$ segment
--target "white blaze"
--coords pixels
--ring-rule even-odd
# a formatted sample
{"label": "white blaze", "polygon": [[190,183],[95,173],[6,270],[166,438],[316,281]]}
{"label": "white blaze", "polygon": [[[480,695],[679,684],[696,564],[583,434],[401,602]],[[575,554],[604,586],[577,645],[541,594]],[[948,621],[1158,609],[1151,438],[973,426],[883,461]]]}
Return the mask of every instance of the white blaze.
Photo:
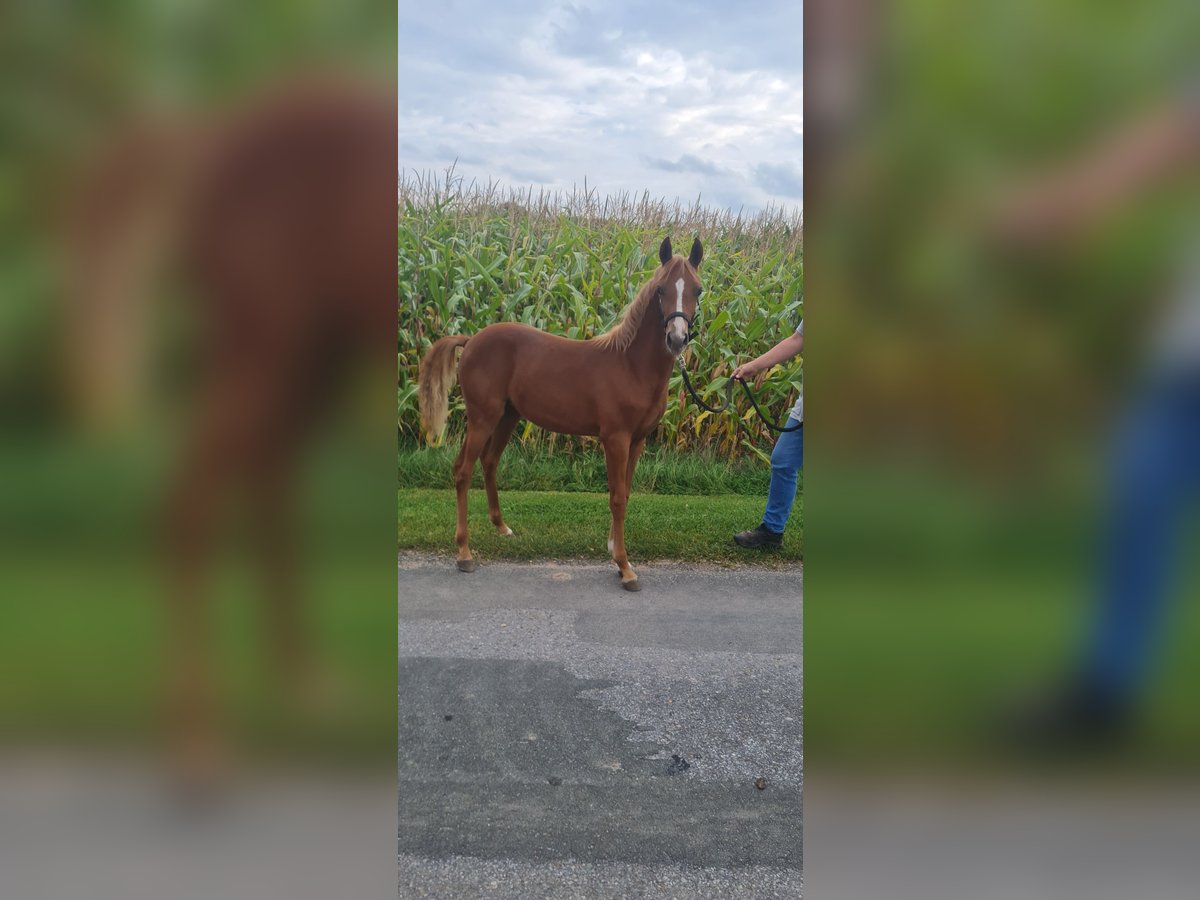
{"label": "white blaze", "polygon": [[[687,336],[687,327],[684,320],[679,318],[671,319],[670,327],[673,333],[680,342],[684,341]],[[676,283],[677,295],[677,305],[676,312],[683,313],[683,308],[684,278],[679,278]]]}

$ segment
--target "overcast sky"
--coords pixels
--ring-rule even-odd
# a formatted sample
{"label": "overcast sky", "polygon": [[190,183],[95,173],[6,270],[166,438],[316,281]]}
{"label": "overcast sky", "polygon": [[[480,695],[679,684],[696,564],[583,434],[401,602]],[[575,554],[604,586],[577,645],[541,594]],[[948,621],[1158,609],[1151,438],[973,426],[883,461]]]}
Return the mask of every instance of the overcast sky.
{"label": "overcast sky", "polygon": [[698,196],[708,205],[753,211],[771,204],[799,208],[802,192],[802,3],[752,1],[637,3],[627,0],[513,0],[401,0],[399,12],[399,169],[440,172],[456,160],[459,175],[513,187],[533,185],[566,190],[585,181],[605,195],[624,191],[691,202]]}

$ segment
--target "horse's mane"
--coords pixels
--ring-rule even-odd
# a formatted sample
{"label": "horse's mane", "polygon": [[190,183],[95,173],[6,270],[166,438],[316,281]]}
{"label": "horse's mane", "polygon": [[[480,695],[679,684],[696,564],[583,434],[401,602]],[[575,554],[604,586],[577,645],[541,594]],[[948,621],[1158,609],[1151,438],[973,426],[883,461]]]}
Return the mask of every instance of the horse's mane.
{"label": "horse's mane", "polygon": [[650,279],[640,290],[635,299],[626,306],[616,324],[606,332],[592,339],[596,345],[604,349],[609,349],[620,352],[627,350],[638,332],[646,311],[654,295],[652,287],[654,279]]}

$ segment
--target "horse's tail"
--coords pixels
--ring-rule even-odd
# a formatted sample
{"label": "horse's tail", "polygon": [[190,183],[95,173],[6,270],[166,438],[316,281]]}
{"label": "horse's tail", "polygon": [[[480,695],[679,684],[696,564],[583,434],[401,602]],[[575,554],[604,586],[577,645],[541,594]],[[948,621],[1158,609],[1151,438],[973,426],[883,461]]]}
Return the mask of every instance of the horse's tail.
{"label": "horse's tail", "polygon": [[144,123],[110,139],[110,144],[93,157],[72,191],[64,232],[67,267],[64,349],[68,368],[66,381],[73,413],[88,426],[103,429],[126,423],[135,412],[147,379],[144,364],[152,316],[149,304],[155,277],[176,248],[183,226],[185,198],[191,188],[201,145],[198,127],[187,123]]}
{"label": "horse's tail", "polygon": [[467,343],[468,335],[454,335],[439,339],[433,344],[421,363],[418,378],[418,401],[421,423],[428,441],[433,445],[439,442],[448,417],[450,389],[456,379],[456,350]]}

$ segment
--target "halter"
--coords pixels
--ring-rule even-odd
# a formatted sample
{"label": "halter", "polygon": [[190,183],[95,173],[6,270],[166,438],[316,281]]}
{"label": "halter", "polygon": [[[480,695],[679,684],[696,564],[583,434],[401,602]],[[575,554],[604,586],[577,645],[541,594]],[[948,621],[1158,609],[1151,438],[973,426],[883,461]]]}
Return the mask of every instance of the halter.
{"label": "halter", "polygon": [[681,318],[685,321],[687,328],[686,343],[690,343],[692,336],[692,328],[694,317],[688,317],[687,314],[681,311],[678,311],[668,314],[663,321],[664,332],[673,318]]}

